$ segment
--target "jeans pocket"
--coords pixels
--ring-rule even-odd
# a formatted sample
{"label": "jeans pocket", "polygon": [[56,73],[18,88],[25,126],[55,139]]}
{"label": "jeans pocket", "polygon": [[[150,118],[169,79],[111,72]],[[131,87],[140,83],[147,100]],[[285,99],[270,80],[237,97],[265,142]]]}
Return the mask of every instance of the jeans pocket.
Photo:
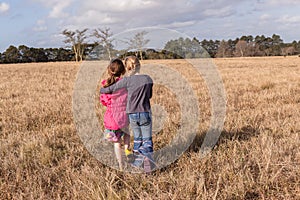
{"label": "jeans pocket", "polygon": [[140,113],[140,126],[146,126],[150,124],[151,122],[151,117],[150,113],[146,112],[144,113]]}
{"label": "jeans pocket", "polygon": [[130,122],[133,121],[137,122],[138,120],[139,122],[139,116],[135,113],[130,114],[128,115]]}

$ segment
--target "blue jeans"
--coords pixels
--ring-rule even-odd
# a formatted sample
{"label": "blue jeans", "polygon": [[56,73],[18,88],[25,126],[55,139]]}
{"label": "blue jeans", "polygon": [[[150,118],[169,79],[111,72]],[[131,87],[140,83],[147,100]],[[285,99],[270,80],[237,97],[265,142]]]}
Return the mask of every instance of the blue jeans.
{"label": "blue jeans", "polygon": [[152,120],[151,113],[147,112],[141,112],[139,113],[133,113],[129,114],[129,119],[131,128],[133,131],[134,141],[133,150],[136,155],[137,155],[135,160],[133,164],[137,166],[141,166],[146,155],[151,161],[153,161],[152,157],[153,151],[152,130]]}

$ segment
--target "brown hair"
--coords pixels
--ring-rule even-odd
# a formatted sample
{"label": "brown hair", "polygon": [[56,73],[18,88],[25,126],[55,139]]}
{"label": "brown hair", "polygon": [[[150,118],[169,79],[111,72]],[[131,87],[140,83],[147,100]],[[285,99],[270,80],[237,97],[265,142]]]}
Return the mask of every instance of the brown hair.
{"label": "brown hair", "polygon": [[109,86],[117,82],[117,78],[118,78],[126,72],[123,62],[119,59],[113,59],[110,63],[107,68],[107,71],[109,76],[106,81],[105,85],[103,86],[104,88]]}
{"label": "brown hair", "polygon": [[140,69],[140,65],[141,66],[139,61],[137,57],[135,56],[129,56],[125,58],[125,64],[126,70],[128,75],[132,75],[138,73],[139,73]]}

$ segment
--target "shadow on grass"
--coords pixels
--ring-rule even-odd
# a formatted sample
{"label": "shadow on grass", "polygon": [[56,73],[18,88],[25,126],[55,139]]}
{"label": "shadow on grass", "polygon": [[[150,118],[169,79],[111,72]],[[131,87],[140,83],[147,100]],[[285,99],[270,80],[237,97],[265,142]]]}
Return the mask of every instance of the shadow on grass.
{"label": "shadow on grass", "polygon": [[[179,142],[174,144],[170,147],[164,147],[166,148],[170,148],[170,151],[166,150],[163,154],[154,154],[154,156],[153,157],[156,163],[160,163],[161,164],[157,166],[159,167],[153,170],[156,172],[152,174],[164,172],[169,170],[173,170],[176,166],[178,162],[178,159],[176,159],[170,163],[168,158],[174,156],[174,150],[175,148],[178,152],[189,153],[196,153],[200,152],[201,148],[203,142],[207,132],[202,132],[197,134],[196,134],[195,138],[191,137],[187,138],[184,138],[188,141],[192,141],[192,142],[189,148],[185,151],[184,147],[181,143],[179,140]],[[260,134],[257,130],[250,126],[245,126],[241,128],[241,129],[228,132],[226,131],[222,131],[220,136],[217,142],[216,146],[218,146],[224,143],[226,143],[226,141],[247,141],[254,137],[256,137]],[[160,161],[165,159],[169,162],[164,163]],[[181,156],[176,154],[179,158]]]}
{"label": "shadow on grass", "polygon": [[[260,132],[254,128],[250,126],[245,126],[240,129],[236,130],[229,131],[231,132],[226,131],[222,131],[222,132],[220,136],[216,145],[218,146],[221,144],[226,142],[227,141],[236,141],[234,140],[241,141],[247,141],[254,137],[256,137],[260,135]],[[190,152],[199,152],[201,148],[201,146],[207,133],[208,132],[204,132],[197,134],[193,142],[188,150]]]}
{"label": "shadow on grass", "polygon": [[[252,138],[258,137],[261,133],[256,129],[250,126],[244,126],[244,127],[230,131],[222,131],[220,136],[215,147],[217,148],[222,144],[226,144],[226,142],[231,141],[237,141],[241,142],[244,141],[248,141]],[[201,147],[207,132],[201,132],[196,135],[189,149],[187,149],[186,153],[198,153],[201,151]],[[250,188],[245,191],[244,198],[242,199],[249,200],[258,200],[262,197],[259,191],[255,191],[255,188]],[[162,168],[154,172],[154,175],[158,175],[161,173],[171,171],[178,169],[178,160],[175,161],[169,165]],[[251,172],[251,173],[255,174],[259,170],[258,167],[254,165],[255,166],[250,166]],[[234,195],[227,199],[240,199]]]}

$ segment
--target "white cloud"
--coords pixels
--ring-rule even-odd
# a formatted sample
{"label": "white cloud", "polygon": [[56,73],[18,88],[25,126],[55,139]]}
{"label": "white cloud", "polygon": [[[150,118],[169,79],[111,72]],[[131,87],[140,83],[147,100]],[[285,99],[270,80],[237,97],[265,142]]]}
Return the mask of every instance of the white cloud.
{"label": "white cloud", "polygon": [[7,12],[10,8],[10,5],[4,2],[1,2],[0,5],[0,14],[3,13]]}
{"label": "white cloud", "polygon": [[89,10],[85,12],[78,16],[74,16],[68,20],[80,26],[84,25],[87,26],[93,26],[101,24],[107,25],[121,22],[124,20],[109,13],[100,12],[95,10]]}
{"label": "white cloud", "polygon": [[272,19],[272,17],[268,14],[264,14],[260,16],[260,20],[266,21]]}
{"label": "white cloud", "polygon": [[275,6],[279,5],[281,6],[288,5],[299,5],[300,1],[300,0],[283,0],[285,1],[281,0],[270,0],[265,3],[272,5],[277,5]]}
{"label": "white cloud", "polygon": [[200,21],[212,18],[223,18],[236,14],[235,6],[246,1],[234,0],[218,0],[214,1],[210,0],[203,0],[175,1],[171,2],[168,0],[118,0],[111,1],[101,0],[96,1],[92,0],[87,0],[85,1],[76,1],[76,6],[73,10],[72,17],[71,14],[68,18],[64,18],[63,28],[72,27],[76,29],[88,27],[91,28],[95,27],[108,26],[115,30],[119,31],[136,27],[149,26],[159,26],[173,28],[188,27]]}
{"label": "white cloud", "polygon": [[113,12],[126,12],[131,11],[133,12],[137,10],[145,10],[153,8],[158,6],[159,4],[159,0],[158,2],[151,0],[115,0],[111,1],[101,0],[96,1],[92,0],[87,0],[83,2],[82,3],[81,9],[86,10],[94,9],[98,11]]}
{"label": "white cloud", "polygon": [[[274,22],[276,19],[275,17],[269,14],[265,13],[266,14],[263,14],[259,16],[257,16],[257,21],[251,23],[252,27],[251,29],[253,30],[257,30],[259,26],[260,27],[265,27],[270,25],[268,24],[274,24]],[[257,32],[259,32],[258,30]]]}
{"label": "white cloud", "polygon": [[293,16],[285,15],[281,17],[277,20],[275,21],[282,23],[286,25],[296,24],[300,24],[300,16]]}
{"label": "white cloud", "polygon": [[205,16],[212,17],[225,17],[231,15],[235,13],[231,6],[225,6],[227,7],[219,8],[212,8],[204,10],[204,12],[203,12]]}
{"label": "white cloud", "polygon": [[66,17],[69,15],[63,10],[66,8],[71,5],[72,0],[62,0],[64,1],[59,1],[55,2],[51,11],[49,14],[49,17],[52,18],[61,18]]}
{"label": "white cloud", "polygon": [[45,20],[37,20],[36,24],[37,22],[37,25],[44,25],[45,24]]}
{"label": "white cloud", "polygon": [[34,31],[39,32],[47,31],[48,29],[47,25],[46,27],[46,22],[43,20],[37,20],[36,25],[33,29]]}
{"label": "white cloud", "polygon": [[42,4],[46,7],[51,9],[49,13],[48,17],[53,18],[63,18],[68,17],[69,14],[65,11],[65,9],[71,6],[73,1],[73,0],[38,0],[34,0],[32,1],[38,2]]}

